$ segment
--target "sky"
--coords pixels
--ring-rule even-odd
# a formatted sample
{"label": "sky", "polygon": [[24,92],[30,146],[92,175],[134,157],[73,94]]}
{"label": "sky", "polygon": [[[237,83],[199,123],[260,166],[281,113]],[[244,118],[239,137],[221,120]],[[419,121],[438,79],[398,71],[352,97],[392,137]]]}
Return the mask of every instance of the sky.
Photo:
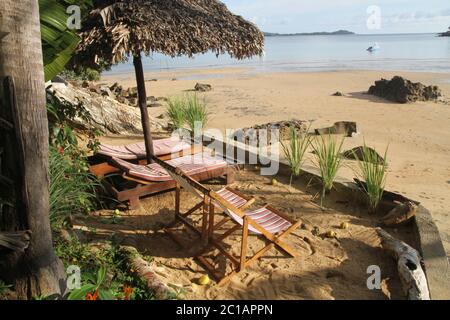
{"label": "sky", "polygon": [[383,34],[394,33],[430,33],[446,31],[450,24],[450,0],[380,0],[376,1],[356,0],[235,0],[222,0],[233,13],[240,15],[256,24],[262,31],[269,32],[286,33],[328,31],[343,29],[362,34],[370,34],[379,33]]}

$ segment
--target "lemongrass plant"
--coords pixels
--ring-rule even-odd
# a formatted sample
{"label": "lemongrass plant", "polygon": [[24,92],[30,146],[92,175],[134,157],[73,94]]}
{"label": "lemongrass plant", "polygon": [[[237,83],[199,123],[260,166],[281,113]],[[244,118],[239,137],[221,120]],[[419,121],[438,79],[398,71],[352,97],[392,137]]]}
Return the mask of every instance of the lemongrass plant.
{"label": "lemongrass plant", "polygon": [[181,129],[185,123],[186,122],[185,111],[185,101],[186,100],[181,97],[171,97],[168,101],[168,105],[166,113],[173,125],[175,131],[176,130]]}
{"label": "lemongrass plant", "polygon": [[291,169],[290,184],[292,183],[292,179],[294,176],[297,177],[301,174],[302,168],[304,161],[304,157],[309,146],[311,142],[311,139],[308,132],[299,133],[297,129],[293,125],[290,128],[290,139],[288,143],[281,142],[282,149]]}
{"label": "lemongrass plant", "polygon": [[202,130],[204,129],[209,119],[209,114],[205,100],[200,100],[197,94],[190,94],[185,96],[185,110],[184,108],[186,122],[190,130],[193,132],[196,128]]}
{"label": "lemongrass plant", "polygon": [[335,179],[337,175],[338,171],[342,164],[341,152],[344,140],[343,137],[339,143],[337,139],[329,134],[328,136],[321,136],[312,143],[311,144],[315,154],[315,162],[320,171],[323,189],[322,190],[322,199],[324,198],[326,193],[331,191],[333,187]]}
{"label": "lemongrass plant", "polygon": [[388,148],[387,146],[382,160],[376,152],[376,151],[368,147],[364,142],[361,159],[354,154],[355,159],[358,159],[358,169],[357,174],[365,183],[364,188],[367,198],[370,213],[375,213],[381,200],[384,192],[386,181],[388,164],[386,160]]}

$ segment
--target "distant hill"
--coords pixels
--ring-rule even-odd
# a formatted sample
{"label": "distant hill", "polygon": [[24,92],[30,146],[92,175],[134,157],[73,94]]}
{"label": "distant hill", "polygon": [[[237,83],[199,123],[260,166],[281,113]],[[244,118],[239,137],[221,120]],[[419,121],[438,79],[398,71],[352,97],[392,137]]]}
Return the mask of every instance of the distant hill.
{"label": "distant hill", "polygon": [[450,37],[450,26],[449,29],[447,32],[441,33],[440,32],[439,36],[444,37]]}
{"label": "distant hill", "polygon": [[302,33],[291,33],[287,34],[275,33],[264,32],[264,35],[269,37],[272,36],[299,36],[318,35],[352,35],[356,33],[350,31],[344,30],[337,30],[339,31],[329,32],[322,32]]}

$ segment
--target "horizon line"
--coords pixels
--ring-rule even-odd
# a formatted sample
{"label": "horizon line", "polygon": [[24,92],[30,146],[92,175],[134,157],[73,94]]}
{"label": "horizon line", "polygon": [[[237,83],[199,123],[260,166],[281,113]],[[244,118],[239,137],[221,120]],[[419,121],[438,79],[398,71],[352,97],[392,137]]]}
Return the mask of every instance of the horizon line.
{"label": "horizon line", "polygon": [[276,32],[262,31],[263,33],[267,33],[277,35],[307,35],[309,34],[313,35],[316,33],[330,33],[328,34],[333,35],[332,33],[340,31],[345,31],[352,32],[352,34],[336,34],[334,35],[338,36],[365,35],[400,35],[427,34],[436,34],[445,33],[445,31],[429,32],[405,32],[383,33],[357,33],[352,31],[342,29],[342,30],[331,31],[327,31],[305,32],[283,33]]}

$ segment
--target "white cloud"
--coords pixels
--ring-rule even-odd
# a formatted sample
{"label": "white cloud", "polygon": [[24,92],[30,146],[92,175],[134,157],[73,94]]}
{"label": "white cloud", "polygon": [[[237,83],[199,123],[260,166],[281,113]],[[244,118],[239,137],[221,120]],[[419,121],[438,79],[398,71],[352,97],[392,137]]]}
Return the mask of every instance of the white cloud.
{"label": "white cloud", "polygon": [[450,10],[448,0],[429,0],[425,2],[421,0],[325,0],[306,1],[302,0],[221,0],[234,12],[252,21],[265,31],[272,32],[299,32],[322,31],[331,31],[339,29],[347,29],[359,33],[368,33],[366,23],[368,16],[366,11],[369,6],[376,5],[380,7],[382,12],[382,32],[386,33],[395,32],[436,32],[440,30],[446,25],[445,30],[450,24]]}

